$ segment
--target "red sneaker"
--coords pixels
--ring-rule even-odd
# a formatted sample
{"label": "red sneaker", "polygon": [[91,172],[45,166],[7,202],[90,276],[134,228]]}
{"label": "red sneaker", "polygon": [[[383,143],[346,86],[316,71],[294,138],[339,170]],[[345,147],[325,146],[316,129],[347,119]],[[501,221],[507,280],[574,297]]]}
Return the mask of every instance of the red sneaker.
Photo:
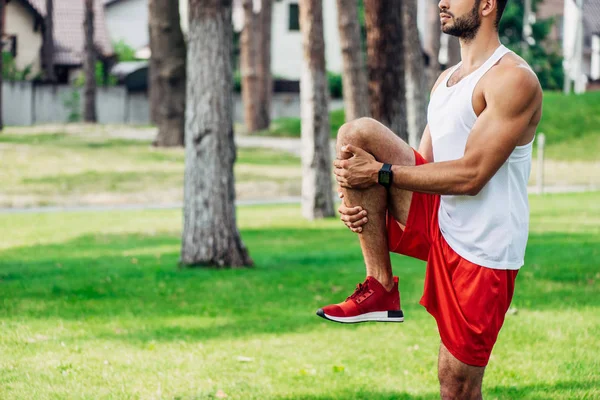
{"label": "red sneaker", "polygon": [[403,313],[400,308],[400,298],[398,288],[398,277],[394,277],[394,287],[388,292],[375,278],[368,276],[364,283],[357,285],[355,292],[342,303],[327,306],[322,308],[317,311],[317,315],[323,318],[333,321],[343,323],[353,323],[373,321],[384,322],[403,322],[404,318]]}

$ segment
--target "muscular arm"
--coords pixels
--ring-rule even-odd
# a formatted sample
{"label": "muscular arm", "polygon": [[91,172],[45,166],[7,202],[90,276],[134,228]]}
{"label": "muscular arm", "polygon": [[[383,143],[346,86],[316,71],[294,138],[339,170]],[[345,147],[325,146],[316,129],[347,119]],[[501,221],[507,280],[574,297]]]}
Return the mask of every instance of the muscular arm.
{"label": "muscular arm", "polygon": [[484,94],[487,106],[477,119],[467,141],[464,155],[461,159],[444,162],[435,162],[419,166],[392,166],[394,186],[407,190],[441,194],[476,195],[485,185],[508,158],[526,132],[541,101],[541,93],[538,82],[532,72],[523,68],[504,68],[494,80],[503,84],[489,87]]}

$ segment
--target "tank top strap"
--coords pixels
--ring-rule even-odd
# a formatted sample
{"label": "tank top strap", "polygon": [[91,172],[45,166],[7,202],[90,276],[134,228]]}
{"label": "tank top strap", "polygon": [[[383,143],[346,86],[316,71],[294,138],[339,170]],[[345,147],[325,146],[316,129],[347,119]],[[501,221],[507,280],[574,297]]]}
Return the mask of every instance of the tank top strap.
{"label": "tank top strap", "polygon": [[484,63],[484,64],[469,76],[469,84],[473,86],[473,89],[482,77],[505,55],[512,51],[503,45],[500,45],[490,57]]}

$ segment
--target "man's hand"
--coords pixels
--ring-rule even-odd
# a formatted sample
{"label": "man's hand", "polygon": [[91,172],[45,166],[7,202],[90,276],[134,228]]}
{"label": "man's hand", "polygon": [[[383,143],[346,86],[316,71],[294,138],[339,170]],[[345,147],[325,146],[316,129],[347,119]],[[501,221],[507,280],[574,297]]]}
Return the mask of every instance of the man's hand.
{"label": "man's hand", "polygon": [[[338,211],[341,215],[341,219],[347,227],[351,230],[356,233],[361,233],[363,229],[362,226],[368,222],[367,215],[367,211],[363,209],[359,206],[355,207],[346,207],[342,199],[342,203],[338,209]],[[339,197],[343,199],[343,194],[340,189],[339,193]]]}
{"label": "man's hand", "polygon": [[349,159],[341,160],[338,159],[334,161],[334,172],[337,181],[341,187],[355,189],[365,189],[377,183],[379,171],[384,163],[377,162],[375,158],[369,153],[355,146],[349,144],[344,146],[341,150],[353,154]]}

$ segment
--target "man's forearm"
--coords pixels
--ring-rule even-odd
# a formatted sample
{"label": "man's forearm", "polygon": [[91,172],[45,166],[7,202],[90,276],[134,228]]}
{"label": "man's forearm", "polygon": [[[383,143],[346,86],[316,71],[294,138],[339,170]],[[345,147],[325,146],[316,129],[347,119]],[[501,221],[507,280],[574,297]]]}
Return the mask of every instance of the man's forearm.
{"label": "man's forearm", "polygon": [[475,195],[481,189],[477,182],[477,172],[475,168],[467,166],[462,159],[453,161],[441,162],[437,162],[416,166],[406,166],[396,165],[392,166],[393,180],[393,186],[402,189],[435,194],[448,195]]}

